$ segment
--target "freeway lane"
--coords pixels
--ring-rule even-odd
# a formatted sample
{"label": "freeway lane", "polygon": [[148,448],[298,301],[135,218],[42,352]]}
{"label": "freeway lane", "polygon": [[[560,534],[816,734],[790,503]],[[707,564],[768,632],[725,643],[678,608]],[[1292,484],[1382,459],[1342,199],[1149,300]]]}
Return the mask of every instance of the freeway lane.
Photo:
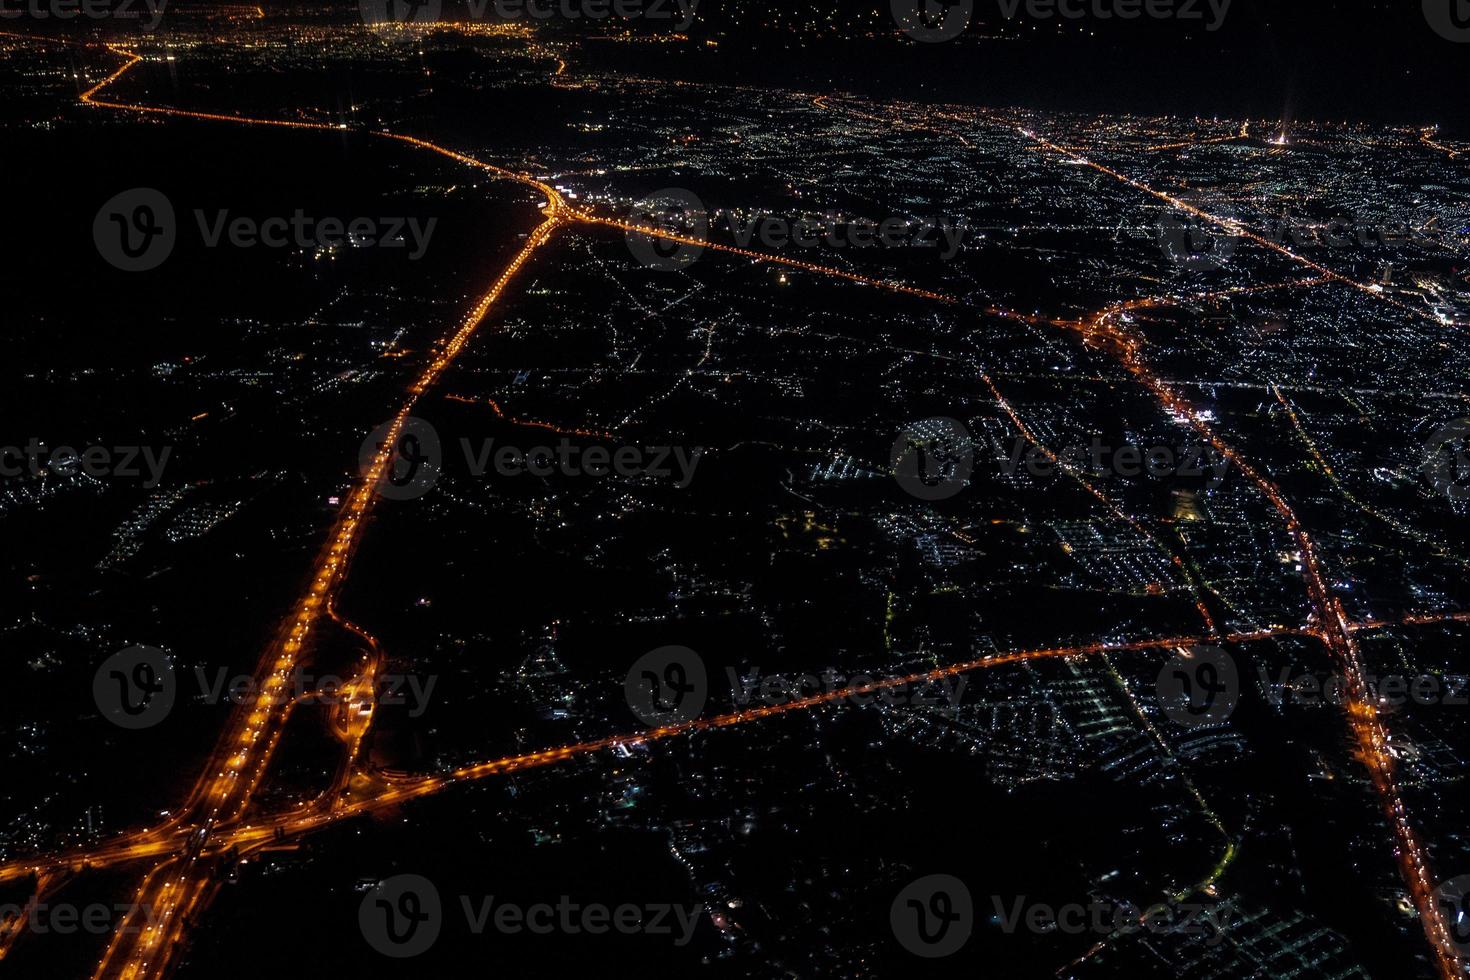
{"label": "freeway lane", "polygon": [[[241,826],[279,740],[291,706],[286,679],[340,585],[375,495],[373,490],[390,465],[386,448],[374,460],[340,517],[318,562],[311,586],[273,644],[264,652],[257,673],[264,689],[259,701],[240,710],[228,725],[211,764],[197,782],[189,805],[164,827],[98,850],[123,860],[169,854],[146,878],[138,894],[154,917],[144,928],[118,930],[96,976],[138,978],[164,976],[190,920],[210,902],[219,859],[232,848],[252,848],[277,832],[302,833],[345,817],[425,796],[457,783],[560,761],[614,747],[744,723],[921,678],[933,678],[1025,659],[1176,646],[1210,638],[1181,638],[1024,653],[957,665],[861,688],[645,732],[497,760],[463,769],[447,777],[404,784],[373,798],[333,808],[331,801],[269,824]],[[1352,633],[1371,626],[1347,624],[1341,604],[1325,587],[1314,544],[1273,482],[1252,469],[1224,446],[1188,403],[1150,373],[1139,353],[1140,345],[1105,314],[1083,324],[1060,323],[1107,347],[1167,407],[1183,415],[1257,483],[1287,524],[1303,555],[1307,588],[1316,616],[1309,628],[1281,632],[1317,636],[1335,653],[1356,689],[1351,710],[1355,735],[1394,825],[1406,876],[1443,969],[1446,965],[1443,924],[1419,884],[1429,881],[1420,850],[1398,799],[1384,733],[1375,708],[1362,694],[1361,663]],[[405,142],[533,188],[545,197],[545,220],[408,390],[407,400],[392,426],[387,444],[392,446],[413,404],[464,347],[524,263],[562,227],[574,222],[606,225],[706,247],[942,302],[954,300],[941,294],[776,256],[697,241],[572,210],[547,184],[414,137],[376,131],[369,135]],[[245,125],[340,131],[346,126],[247,117],[111,102],[97,96],[144,59],[130,51],[112,47],[126,62],[80,97],[85,104],[109,109]],[[1401,304],[1268,241],[1041,139],[1046,149],[1065,154],[1186,211],[1270,247],[1330,279]]]}
{"label": "freeway lane", "polygon": [[[189,840],[198,841],[182,858],[157,866],[142,885],[135,902],[153,917],[145,929],[120,928],[93,976],[98,980],[144,980],[165,975],[172,963],[176,945],[191,915],[206,903],[215,881],[215,867],[201,852],[219,828],[232,826],[248,811],[283,734],[293,707],[290,680],[324,611],[330,610],[381,484],[390,473],[399,436],[416,403],[467,344],[521,268],[569,219],[563,198],[547,184],[414,137],[376,131],[372,134],[423,148],[536,189],[545,197],[545,218],[412,384],[381,445],[345,504],[316,563],[310,586],[274,643],[267,647],[255,671],[259,696],[235,709],[207,768],[196,783],[176,822],[190,827]],[[126,58],[124,64],[80,96],[87,105],[147,114],[245,125],[331,131],[346,128],[319,123],[273,120],[113,102],[97,96],[144,60],[134,53],[109,44],[109,50]],[[359,738],[348,742],[354,752]]]}
{"label": "freeway lane", "polygon": [[[267,650],[257,672],[260,694],[255,702],[241,705],[225,732],[216,757],[225,757],[222,767],[202,774],[196,795],[201,799],[197,831],[209,836],[239,820],[247,812],[282,735],[294,701],[290,694],[290,677],[301,658],[312,631],[339,588],[367,516],[377,497],[377,488],[389,475],[397,440],[420,395],[427,390],[471,338],[519,270],[565,221],[554,215],[541,224],[412,385],[379,450],[347,502],[317,562],[315,576],[292,616],[283,642]],[[94,976],[95,980],[144,980],[165,975],[189,917],[205,903],[215,880],[213,863],[195,854],[166,873],[157,868],[137,897],[138,904],[152,910],[154,920],[148,929],[118,933]]]}
{"label": "freeway lane", "polygon": [[[1118,315],[1129,303],[1104,309],[1083,324],[1056,321],[1113,354],[1133,378],[1150,391],[1164,409],[1183,419],[1257,486],[1285,524],[1302,558],[1303,578],[1316,621],[1312,631],[1328,646],[1348,681],[1347,716],[1355,741],[1394,834],[1401,875],[1418,911],[1440,975],[1448,980],[1463,976],[1464,965],[1434,893],[1434,879],[1427,866],[1423,845],[1409,822],[1397,783],[1386,730],[1368,686],[1353,627],[1346,619],[1341,601],[1329,588],[1322,571],[1317,546],[1276,483],[1245,460],[1217,434],[1200,411],[1155,374],[1142,355],[1144,341],[1124,325]],[[1217,216],[1053,142],[1030,129],[1016,126],[1013,131],[1053,153],[1106,175],[1178,210],[1257,244],[1317,273],[1322,279],[1350,287],[1425,320],[1448,326],[1444,321],[1383,294],[1380,288],[1353,280],[1251,230],[1238,221]],[[841,112],[826,99],[817,102],[822,108]],[[1162,301],[1143,300],[1137,305],[1162,305]],[[903,123],[911,128],[930,128],[921,124]],[[936,128],[930,131],[952,135]]]}

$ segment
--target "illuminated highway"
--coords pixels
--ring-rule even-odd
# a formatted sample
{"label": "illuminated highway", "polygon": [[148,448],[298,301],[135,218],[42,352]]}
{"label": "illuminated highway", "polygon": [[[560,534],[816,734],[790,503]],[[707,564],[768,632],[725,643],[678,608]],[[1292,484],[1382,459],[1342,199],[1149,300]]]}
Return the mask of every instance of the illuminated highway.
{"label": "illuminated highway", "polygon": [[1368,769],[1398,843],[1397,859],[1443,976],[1456,978],[1461,972],[1459,954],[1433,893],[1436,886],[1425,859],[1423,845],[1409,823],[1394,774],[1394,757],[1350,626],[1339,598],[1332,593],[1322,572],[1316,544],[1275,482],[1244,459],[1213,430],[1199,410],[1155,375],[1141,357],[1142,341],[1125,330],[1112,311],[1104,311],[1083,328],[1093,336],[1105,338],[1104,346],[1118,356],[1129,372],[1155,395],[1165,409],[1184,420],[1258,487],[1277,512],[1296,543],[1315,620],[1314,630],[1333,654],[1347,682],[1346,710],[1361,760]]}
{"label": "illuminated highway", "polygon": [[1463,151],[1448,146],[1436,140],[1434,136],[1436,130],[1432,128],[1426,128],[1420,132],[1421,143],[1426,146],[1446,154],[1449,159],[1453,160],[1461,156]]}
{"label": "illuminated highway", "polygon": [[[249,808],[283,734],[292,707],[291,678],[323,613],[330,610],[380,486],[390,473],[401,431],[419,398],[460,353],[525,263],[568,219],[563,198],[548,185],[415,137],[375,131],[375,136],[397,140],[535,188],[546,198],[542,223],[414,380],[380,447],[347,500],[315,565],[311,583],[275,643],[266,649],[255,671],[261,693],[235,710],[210,763],[174,822],[180,825],[190,818],[185,854],[154,867],[133,900],[138,908],[153,912],[147,929],[119,929],[93,976],[97,980],[144,980],[166,974],[176,946],[193,912],[205,906],[218,881],[216,864],[207,848],[218,831],[239,821]],[[140,113],[257,126],[325,130],[346,128],[319,123],[273,120],[106,101],[97,95],[142,61],[140,56],[112,45],[108,49],[126,58],[123,65],[80,95],[84,104]],[[346,740],[353,755],[366,727]],[[145,835],[132,849],[161,846]],[[341,777],[343,786],[350,774],[350,756]]]}
{"label": "illuminated highway", "polygon": [[1218,631],[1215,621],[1205,602],[1198,584],[1193,579],[1182,555],[1167,546],[1154,534],[1138,521],[1126,513],[1104,494],[1090,481],[1084,478],[1072,464],[1062,459],[1044,445],[1026,424],[987,374],[982,372],[981,378],[990,390],[998,405],[1028,442],[1039,450],[1052,465],[1064,471],[1107,507],[1113,515],[1124,522],[1169,557],[1171,562],[1188,584],[1195,599],[1196,608],[1202,619],[1209,635],[1214,636]]}
{"label": "illuminated highway", "polygon": [[[1029,130],[1019,129],[1021,134],[1049,150],[1067,157],[1075,163],[1087,166],[1167,204],[1173,208],[1221,229],[1229,235],[1246,239],[1316,272],[1328,280],[1347,286],[1419,318],[1443,325],[1450,325],[1426,311],[1410,306],[1384,294],[1382,287],[1376,284],[1362,283],[1305,257],[1282,244],[1249,229],[1237,219],[1216,216],[1177,197],[1155,189],[1140,181],[1051,142]],[[1455,326],[1465,326],[1456,322]]]}
{"label": "illuminated highway", "polygon": [[[1315,622],[1312,630],[1332,652],[1347,682],[1347,714],[1360,759],[1367,768],[1397,842],[1396,855],[1403,878],[1418,911],[1439,972],[1446,980],[1463,975],[1462,961],[1439,904],[1434,899],[1435,880],[1427,865],[1423,846],[1409,822],[1396,781],[1388,736],[1368,684],[1352,626],[1347,622],[1340,599],[1331,592],[1322,573],[1316,545],[1277,484],[1243,458],[1215,432],[1201,412],[1154,373],[1141,353],[1145,342],[1125,327],[1119,314],[1122,310],[1169,303],[1167,299],[1134,301],[1109,307],[1081,324],[1053,320],[1058,325],[1079,330],[1086,340],[1112,353],[1138,382],[1152,393],[1164,409],[1191,426],[1262,491],[1296,542]],[[1384,295],[1379,287],[1355,281],[1244,227],[1239,221],[1221,218],[1055,143],[1027,128],[1016,126],[1016,132],[1048,150],[1111,177],[1174,208],[1277,253],[1335,283],[1344,284],[1423,319],[1443,323],[1439,319]],[[822,108],[844,111],[825,101]]]}
{"label": "illuminated highway", "polygon": [[468,342],[516,274],[562,222],[553,206],[541,225],[413,383],[381,446],[352,492],[316,564],[314,577],[278,643],[266,651],[256,675],[261,683],[259,698],[238,708],[215,754],[216,764],[202,776],[195,793],[200,820],[188,836],[192,842],[198,834],[199,845],[182,858],[156,867],[133,900],[140,907],[154,911],[149,928],[132,932],[119,931],[94,976],[98,980],[141,980],[164,975],[171,961],[169,957],[194,910],[203,907],[217,882],[216,869],[204,848],[218,828],[235,823],[245,814],[267,770],[294,703],[289,683],[317,623],[339,588],[380,484],[389,476],[402,428],[418,400]]}
{"label": "illuminated highway", "polygon": [[[332,609],[382,482],[389,473],[397,440],[416,403],[468,344],[526,263],[562,228],[578,223],[619,228],[933,301],[955,303],[955,298],[892,281],[679,235],[573,209],[548,184],[419,138],[382,131],[367,131],[374,137],[402,142],[534,189],[544,198],[543,221],[411,383],[383,443],[343,506],[315,563],[307,590],[256,667],[261,695],[234,712],[209,763],[184,804],[163,826],[131,834],[102,846],[0,866],[0,882],[39,873],[42,896],[73,870],[155,859],[134,899],[152,915],[146,929],[118,929],[93,975],[100,980],[147,980],[167,975],[190,922],[210,904],[225,863],[260,846],[487,777],[540,767],[616,748],[724,728],[847,700],[856,695],[1032,660],[1162,650],[1205,642],[1243,643],[1286,635],[1315,636],[1333,653],[1349,682],[1348,712],[1354,736],[1397,838],[1400,864],[1443,975],[1459,976],[1459,960],[1437,905],[1421,845],[1407,819],[1397,787],[1386,733],[1366,683],[1354,633],[1390,624],[1350,624],[1322,574],[1316,545],[1273,480],[1248,464],[1214,432],[1197,409],[1153,373],[1142,356],[1143,341],[1121,324],[1120,312],[1166,301],[1162,299],[1115,305],[1080,322],[1052,321],[995,308],[984,312],[1066,327],[1107,350],[1172,414],[1186,421],[1262,491],[1297,542],[1314,620],[1300,628],[1221,637],[1201,600],[1206,635],[1026,651],[994,656],[852,688],[676,725],[488,761],[442,776],[407,781],[369,797],[350,801],[343,795],[371,715],[354,721],[349,710],[340,727],[347,756],[330,792],[296,812],[247,822],[256,792],[265,777],[293,706],[289,681],[325,614],[361,636],[371,648],[371,662],[356,683],[370,686],[380,658],[374,639]],[[1345,284],[1419,316],[1428,316],[1265,238],[1026,131],[1044,149],[1070,157],[1179,209],[1271,249],[1320,274],[1318,280]],[[113,102],[98,96],[144,59],[129,50],[108,46],[126,62],[79,97],[86,105],[130,112],[247,125],[340,132],[346,125],[267,119]],[[1470,620],[1466,614],[1406,617],[1406,625]],[[1028,431],[992,384],[992,391],[1023,433]],[[0,959],[18,936],[0,933]]]}
{"label": "illuminated highway", "polygon": [[573,210],[572,215],[579,222],[617,228],[628,232],[639,233],[680,244],[711,249],[744,257],[759,262],[776,264],[829,277],[840,278],[865,286],[874,287],[944,303],[955,303],[955,298],[943,294],[915,287],[893,280],[881,280],[838,269],[767,253],[712,242],[706,239],[688,236],[652,226],[631,223],[612,218],[596,216],[589,212]]}

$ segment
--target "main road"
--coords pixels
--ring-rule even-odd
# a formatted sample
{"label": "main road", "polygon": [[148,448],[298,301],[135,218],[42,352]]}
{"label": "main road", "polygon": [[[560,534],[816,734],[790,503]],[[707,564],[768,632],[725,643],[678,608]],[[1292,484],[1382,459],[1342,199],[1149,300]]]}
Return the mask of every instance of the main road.
{"label": "main road", "polygon": [[[1349,624],[1322,576],[1316,547],[1277,486],[1222,442],[1197,411],[1153,374],[1139,355],[1140,343],[1104,312],[1086,324],[1068,324],[1103,342],[1166,407],[1185,418],[1257,484],[1284,519],[1301,552],[1315,624],[1299,630],[1277,630],[1235,637],[1183,637],[1023,652],[978,660],[850,689],[658,729],[490,761],[443,776],[405,782],[366,799],[343,803],[332,793],[293,812],[246,823],[254,797],[278,745],[294,702],[289,680],[340,587],[380,486],[393,464],[393,450],[413,407],[475,334],[519,271],[559,228],[574,221],[612,226],[674,241],[700,245],[928,299],[953,303],[953,298],[891,281],[699,240],[574,210],[544,181],[495,166],[421,138],[371,130],[371,136],[403,142],[536,189],[544,199],[542,223],[411,383],[383,441],[342,509],[315,564],[308,589],[257,664],[258,700],[240,706],[232,715],[206,769],[193,786],[185,804],[165,825],[84,852],[0,867],[0,880],[37,872],[45,884],[52,873],[84,863],[100,865],[160,856],[136,893],[135,910],[115,932],[94,977],[139,980],[164,977],[175,963],[188,924],[209,902],[228,864],[271,842],[326,826],[343,818],[402,803],[471,780],[557,762],[611,748],[739,724],[834,702],[887,687],[1034,659],[1185,646],[1206,640],[1242,642],[1290,633],[1319,637],[1335,654],[1350,682],[1349,713],[1362,755],[1385,804],[1400,845],[1400,860],[1443,974],[1458,975],[1458,957],[1431,892],[1422,848],[1403,814],[1383,727],[1369,693],[1353,633],[1368,624]],[[265,119],[109,101],[99,95],[144,59],[129,50],[109,46],[125,63],[80,96],[86,105],[139,113],[256,126],[320,130],[345,130],[343,125]],[[1369,292],[1374,291],[1266,240],[1027,132],[1026,136],[1177,207],[1277,251],[1329,279]]]}

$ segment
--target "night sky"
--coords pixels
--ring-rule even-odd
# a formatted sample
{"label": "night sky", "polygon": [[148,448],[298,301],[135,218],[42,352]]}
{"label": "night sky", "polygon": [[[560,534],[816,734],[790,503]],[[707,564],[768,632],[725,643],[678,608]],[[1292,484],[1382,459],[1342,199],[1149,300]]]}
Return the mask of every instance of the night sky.
{"label": "night sky", "polygon": [[[1418,0],[1231,0],[1218,31],[1203,29],[1213,18],[1207,0],[1198,0],[1202,20],[1065,21],[1058,17],[1030,29],[1005,20],[1000,0],[977,0],[970,31],[956,42],[921,44],[893,39],[875,43],[836,43],[796,46],[789,31],[747,38],[749,45],[728,45],[727,71],[750,77],[798,76],[884,91],[910,90],[927,101],[946,97],[976,104],[1033,106],[1038,108],[1313,119],[1344,119],[1407,124],[1440,123],[1448,133],[1466,126],[1466,84],[1470,79],[1470,44],[1447,41],[1432,30]],[[706,20],[719,23],[719,5],[794,7],[769,0],[705,0]],[[809,4],[813,9],[830,10],[831,0]],[[875,6],[863,0],[853,10]]]}

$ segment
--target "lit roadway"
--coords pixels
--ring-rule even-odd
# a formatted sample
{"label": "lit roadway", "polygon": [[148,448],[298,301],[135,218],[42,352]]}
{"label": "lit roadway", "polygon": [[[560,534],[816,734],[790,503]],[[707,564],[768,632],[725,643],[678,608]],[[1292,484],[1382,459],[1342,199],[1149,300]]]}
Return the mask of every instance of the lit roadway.
{"label": "lit roadway", "polygon": [[[606,225],[935,301],[956,302],[952,297],[899,283],[683,236],[572,209],[550,185],[423,139],[381,131],[369,135],[406,143],[532,188],[545,198],[544,220],[410,385],[385,441],[347,500],[315,565],[310,587],[259,661],[260,698],[235,710],[205,771],[183,805],[165,824],[92,847],[0,865],[0,883],[36,875],[43,896],[72,871],[157,858],[135,896],[138,907],[152,910],[148,920],[116,932],[94,975],[97,980],[146,980],[165,976],[176,963],[186,928],[207,906],[221,880],[221,866],[271,844],[359,815],[427,796],[465,782],[558,763],[615,748],[718,729],[842,701],[881,689],[1039,659],[1170,649],[1205,642],[1245,643],[1285,635],[1315,636],[1329,648],[1349,681],[1348,713],[1357,744],[1396,834],[1400,864],[1444,976],[1459,976],[1458,957],[1437,904],[1421,845],[1408,822],[1395,781],[1387,736],[1365,679],[1354,633],[1391,625],[1378,622],[1351,625],[1323,577],[1315,544],[1277,485],[1222,441],[1195,408],[1151,372],[1141,355],[1142,341],[1124,328],[1116,316],[1127,304],[1113,306],[1084,321],[1044,321],[1080,332],[1085,341],[1103,346],[1168,409],[1189,423],[1263,491],[1297,543],[1314,618],[1304,627],[1222,637],[1214,634],[1014,652],[774,705],[485,762],[443,776],[403,781],[363,799],[349,799],[345,784],[368,720],[341,727],[348,757],[333,789],[293,812],[250,819],[251,806],[293,706],[289,680],[324,613],[361,634],[374,652],[361,683],[369,683],[377,662],[376,643],[331,610],[380,485],[392,468],[391,450],[414,406],[474,335],[518,272],[560,228],[573,223]],[[1070,157],[1181,210],[1282,254],[1327,280],[1350,286],[1419,316],[1424,314],[1245,229],[1025,131],[1024,135],[1050,151]],[[246,125],[339,131],[346,125],[265,119],[114,102],[98,95],[144,59],[128,50],[109,46],[125,63],[79,97],[87,105],[133,112]],[[1466,614],[1409,617],[1407,624],[1470,620]],[[1036,322],[1041,318],[991,308],[983,312]],[[0,934],[0,959],[17,937]],[[829,96],[815,103],[833,110]]]}
{"label": "lit roadway", "polygon": [[1052,465],[1066,472],[1102,503],[1119,519],[1126,523],[1143,537],[1169,556],[1172,563],[1194,592],[1197,609],[1209,635],[1219,632],[1213,617],[1199,592],[1198,585],[1190,575],[1183,556],[1167,546],[1141,523],[1126,513],[1080,473],[1077,467],[1059,457],[1042,443],[1001,393],[990,377],[982,372],[981,379],[991,391],[996,403],[1026,440],[1040,451]]}
{"label": "lit roadway", "polygon": [[[1141,353],[1145,342],[1125,326],[1118,315],[1123,309],[1167,303],[1163,299],[1113,305],[1083,322],[1053,321],[1056,325],[1078,330],[1085,340],[1110,352],[1166,409],[1189,424],[1258,487],[1285,524],[1300,553],[1304,580],[1314,615],[1313,633],[1326,645],[1347,680],[1347,714],[1361,761],[1365,763],[1397,842],[1396,857],[1443,977],[1462,977],[1462,963],[1442,911],[1434,897],[1435,884],[1426,862],[1423,846],[1409,822],[1394,773],[1394,761],[1386,731],[1366,676],[1354,635],[1358,628],[1347,622],[1341,601],[1326,584],[1315,543],[1276,483],[1244,459],[1215,432],[1198,409],[1154,373]],[[1318,274],[1319,279],[1347,286],[1422,319],[1449,326],[1437,317],[1386,296],[1378,285],[1362,283],[1309,259],[1231,219],[1221,218],[1051,141],[1028,128],[1015,127],[1020,135],[1049,151],[1097,171],[1185,213],[1270,250]],[[956,137],[955,131],[905,119],[895,124]],[[844,112],[826,97],[816,101],[822,109]],[[869,120],[890,121],[864,113],[854,113]]]}
{"label": "lit roadway", "polygon": [[[452,334],[443,340],[431,360],[412,384],[380,447],[345,504],[314,567],[312,583],[272,645],[268,646],[255,670],[261,693],[235,710],[208,766],[172,824],[183,831],[184,852],[152,869],[135,898],[136,908],[151,910],[147,926],[118,929],[94,976],[98,980],[137,980],[164,975],[175,961],[175,946],[193,912],[204,907],[218,880],[215,839],[222,829],[236,825],[249,808],[281,738],[292,707],[291,678],[323,613],[330,609],[380,485],[389,476],[400,431],[420,397],[460,353],[524,264],[569,219],[563,198],[548,185],[415,137],[377,131],[371,135],[400,141],[532,187],[545,197],[544,220]],[[259,126],[335,131],[346,127],[318,123],[273,120],[113,102],[98,97],[100,93],[143,60],[137,54],[108,46],[126,59],[122,66],[80,95],[84,104],[149,114]],[[135,852],[152,853],[165,842],[177,845],[179,830],[169,829],[162,841],[146,833],[131,845]],[[353,754],[362,735],[347,740]]]}
{"label": "lit roadway", "polygon": [[1460,976],[1459,955],[1434,894],[1435,885],[1426,863],[1423,846],[1408,820],[1394,774],[1394,761],[1384,726],[1354,636],[1355,628],[1347,622],[1341,601],[1329,588],[1323,574],[1316,544],[1279,487],[1266,474],[1249,463],[1214,431],[1201,412],[1149,369],[1140,352],[1144,342],[1124,327],[1112,308],[1079,327],[1117,357],[1127,370],[1175,416],[1184,420],[1257,486],[1279,515],[1297,546],[1314,619],[1315,632],[1335,657],[1347,683],[1347,713],[1361,760],[1367,767],[1397,841],[1396,857],[1444,977]]}

